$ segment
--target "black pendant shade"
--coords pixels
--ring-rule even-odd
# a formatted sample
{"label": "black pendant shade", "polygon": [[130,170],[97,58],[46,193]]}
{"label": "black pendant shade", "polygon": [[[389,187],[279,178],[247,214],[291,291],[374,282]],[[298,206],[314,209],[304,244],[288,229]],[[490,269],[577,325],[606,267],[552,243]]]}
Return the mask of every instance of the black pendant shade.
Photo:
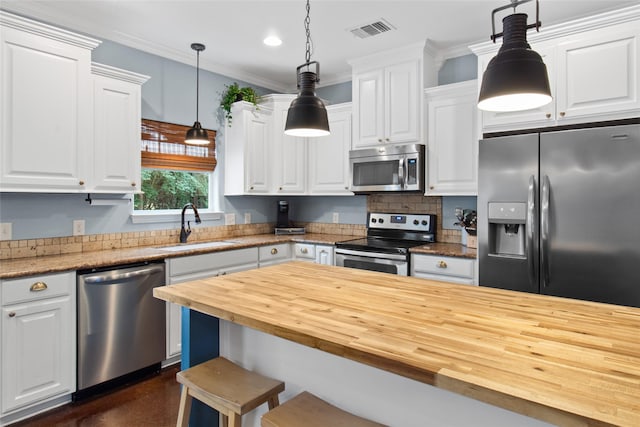
{"label": "black pendant shade", "polygon": [[186,133],[185,143],[189,144],[200,145],[207,145],[210,143],[208,135],[205,129],[202,128],[200,122],[196,121],[190,129]]}
{"label": "black pendant shade", "polygon": [[317,74],[311,71],[299,72],[299,66],[297,75],[299,92],[297,98],[292,101],[288,110],[287,118],[284,132],[286,135],[302,137],[313,137],[329,135],[329,126],[327,112],[324,104],[321,99],[316,96],[315,91],[315,84],[317,80]]}
{"label": "black pendant shade", "polygon": [[549,103],[552,99],[546,66],[538,53],[532,50],[526,39],[527,23],[527,15],[519,13],[507,16],[503,20],[503,43],[498,53],[489,63],[483,75],[482,83],[479,96],[478,109],[498,112],[526,110],[540,107]]}
{"label": "black pendant shade", "polygon": [[198,119],[199,91],[199,53],[205,49],[204,44],[196,43],[191,44],[191,48],[197,52],[197,68],[196,91],[196,120],[191,128],[187,131],[185,139],[185,144],[198,145],[207,145],[210,143],[207,132],[202,127]]}

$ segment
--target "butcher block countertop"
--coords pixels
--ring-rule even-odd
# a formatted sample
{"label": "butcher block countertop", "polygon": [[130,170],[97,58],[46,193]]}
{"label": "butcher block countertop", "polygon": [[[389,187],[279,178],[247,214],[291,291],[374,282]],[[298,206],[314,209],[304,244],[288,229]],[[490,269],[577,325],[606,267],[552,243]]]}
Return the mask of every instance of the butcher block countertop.
{"label": "butcher block countertop", "polygon": [[300,262],[289,263],[154,289],[154,296],[207,314],[373,366],[561,426],[640,426],[640,309],[434,281]]}

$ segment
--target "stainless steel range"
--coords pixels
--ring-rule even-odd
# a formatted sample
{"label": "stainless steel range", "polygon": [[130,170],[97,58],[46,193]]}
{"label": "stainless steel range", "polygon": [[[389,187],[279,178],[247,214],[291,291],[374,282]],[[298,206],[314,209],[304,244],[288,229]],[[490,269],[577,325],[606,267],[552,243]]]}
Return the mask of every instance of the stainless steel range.
{"label": "stainless steel range", "polygon": [[436,216],[431,214],[406,214],[368,213],[367,224],[367,237],[347,241],[336,244],[336,265],[347,267],[388,273],[407,276],[410,271],[409,267],[410,259],[409,248],[435,241]]}

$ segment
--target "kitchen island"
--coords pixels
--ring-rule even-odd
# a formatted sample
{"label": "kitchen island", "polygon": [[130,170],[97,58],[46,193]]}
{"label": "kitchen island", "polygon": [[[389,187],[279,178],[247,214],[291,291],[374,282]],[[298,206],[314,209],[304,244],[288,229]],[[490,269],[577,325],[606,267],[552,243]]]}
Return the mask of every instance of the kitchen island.
{"label": "kitchen island", "polygon": [[[156,297],[182,305],[209,318],[221,319],[427,384],[558,425],[605,425],[640,426],[640,309],[417,279],[359,270],[297,262],[280,265],[154,289]],[[217,332],[192,324],[190,340],[218,340]],[[391,418],[379,421],[394,424]]]}

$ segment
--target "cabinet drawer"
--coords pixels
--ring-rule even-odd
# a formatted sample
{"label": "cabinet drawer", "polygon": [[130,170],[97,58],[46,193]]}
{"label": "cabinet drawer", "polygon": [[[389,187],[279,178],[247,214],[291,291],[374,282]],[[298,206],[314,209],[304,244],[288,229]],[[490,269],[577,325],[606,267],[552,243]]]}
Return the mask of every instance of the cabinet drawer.
{"label": "cabinet drawer", "polygon": [[412,255],[412,275],[418,275],[414,273],[427,273],[439,275],[450,276],[473,279],[474,275],[474,260],[472,259],[449,257],[416,255]]}
{"label": "cabinet drawer", "polygon": [[32,276],[16,279],[8,279],[2,281],[2,302],[3,306],[24,301],[44,299],[62,295],[69,295],[76,283],[76,277],[75,272],[65,272],[56,274]]}
{"label": "cabinet drawer", "polygon": [[291,258],[291,251],[289,243],[279,244],[259,247],[259,261],[260,263],[286,259]]}
{"label": "cabinet drawer", "polygon": [[313,244],[296,243],[294,246],[294,254],[295,258],[299,258],[306,259],[315,260],[315,245]]}
{"label": "cabinet drawer", "polygon": [[169,277],[181,276],[181,275],[218,269],[223,267],[254,263],[257,261],[258,252],[256,248],[241,249],[224,251],[169,259],[166,261],[169,273]]}

